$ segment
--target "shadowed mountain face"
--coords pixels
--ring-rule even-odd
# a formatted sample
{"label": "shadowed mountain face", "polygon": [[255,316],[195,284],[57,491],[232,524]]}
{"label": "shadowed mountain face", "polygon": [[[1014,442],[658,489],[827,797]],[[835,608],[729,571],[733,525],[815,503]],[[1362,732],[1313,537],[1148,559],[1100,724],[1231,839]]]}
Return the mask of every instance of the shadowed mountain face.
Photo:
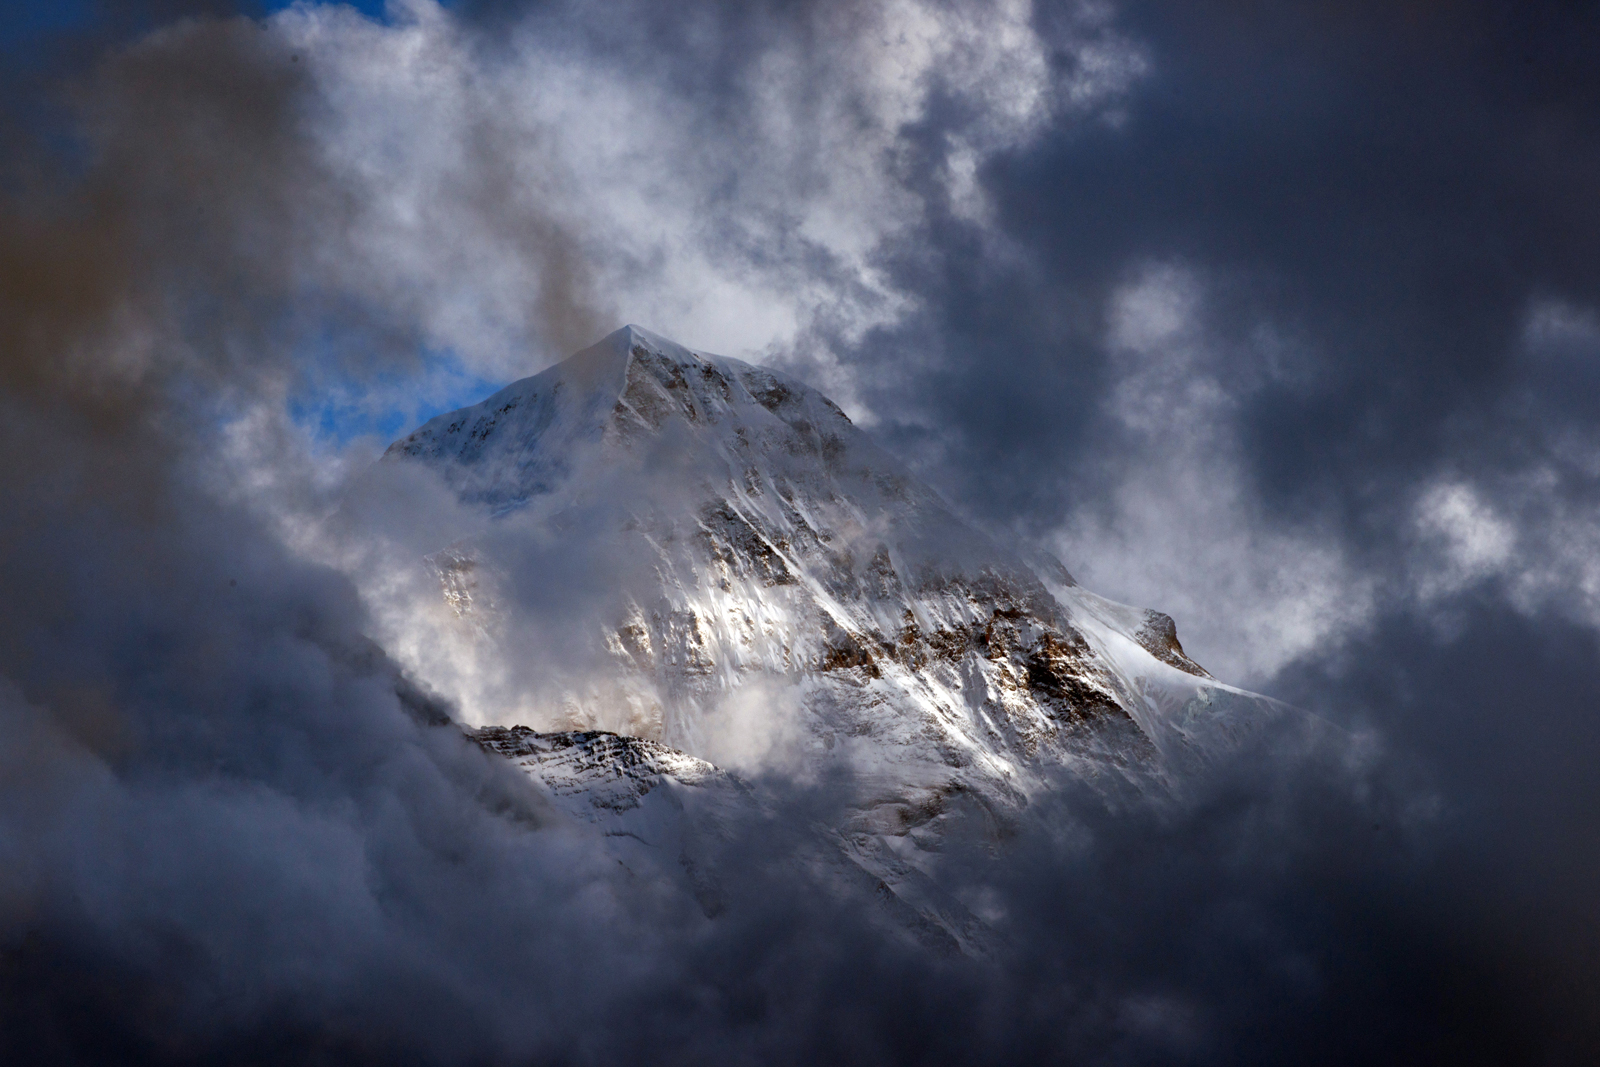
{"label": "shadowed mountain face", "polygon": [[[446,601],[488,659],[537,665],[505,703],[467,708],[472,720],[544,731],[606,731],[662,744],[741,772],[778,771],[803,778],[844,771],[857,794],[846,836],[862,861],[881,873],[937,843],[946,822],[979,811],[996,830],[1057,772],[1154,782],[1268,711],[1266,702],[1217,683],[1185,656],[1169,616],[1111,603],[1080,588],[1054,559],[1033,565],[970,526],[814,389],[741,361],[696,353],[635,327],[627,327],[552,369],[508,387],[478,405],[440,416],[388,449],[386,464],[422,464],[436,472],[470,514],[492,516],[479,531],[439,547],[430,557]],[[541,594],[552,586],[582,586],[585,594],[563,599],[559,653],[521,624],[551,602]],[[564,781],[571,778],[572,755],[594,747],[562,744]],[[534,771],[548,752],[524,760]]]}

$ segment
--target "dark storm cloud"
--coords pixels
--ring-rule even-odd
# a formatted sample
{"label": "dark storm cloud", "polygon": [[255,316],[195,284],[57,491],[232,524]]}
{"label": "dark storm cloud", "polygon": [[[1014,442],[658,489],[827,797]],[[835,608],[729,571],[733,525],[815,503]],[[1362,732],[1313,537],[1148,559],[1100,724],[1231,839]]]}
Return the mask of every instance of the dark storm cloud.
{"label": "dark storm cloud", "polygon": [[[1529,596],[1477,506],[1583,524],[1592,373],[1594,78],[1578,62],[1595,28],[1566,7],[1130,5],[1117,24],[1149,52],[1151,68],[1120,117],[1078,115],[980,174],[997,226],[944,206],[943,135],[968,126],[958,93],[917,119],[896,176],[922,196],[891,261],[921,309],[851,352],[891,436],[970,509],[1037,534],[1131,474],[1118,384],[1157,382],[1165,396],[1197,377],[1222,384],[1212,409],[1246,473],[1247,501],[1269,520],[1324,519],[1317,535],[1409,593],[1381,601],[1365,631],[1338,633],[1277,676],[1282,693],[1357,730],[1268,730],[1179,802],[1082,795],[1070,782],[1020,825],[1001,862],[955,849],[947,865],[998,940],[989,961],[931,956],[884,915],[876,892],[788,862],[808,844],[766,824],[734,837],[723,860],[735,904],[715,924],[648,881],[618,878],[589,841],[467,745],[365,634],[373,627],[345,577],[292,557],[257,511],[216,497],[209,462],[238,412],[281,401],[287,379],[331,372],[353,379],[407,367],[425,331],[403,285],[376,290],[337,255],[370,190],[331,166],[310,133],[329,106],[310,60],[249,21],[196,21],[111,53],[73,83],[80,122],[65,157],[17,158],[0,221],[0,1038],[33,1062],[1580,1062],[1595,1051],[1592,628],[1565,602]],[[652,77],[734,129],[759,42],[817,33],[807,86],[839,77],[829,55],[861,30],[852,6],[647,10],[581,46],[650,60]],[[561,340],[594,317],[578,236],[552,215],[504,219],[501,203],[519,175],[482,125],[456,200],[520,252],[570,283],[536,288],[526,319]],[[1189,272],[1199,296],[1177,386],[1161,375],[1160,338],[1136,375],[1119,367],[1115,296],[1154,266]],[[1474,495],[1438,497],[1439,544],[1412,532],[1415,500],[1441,476],[1471,483]],[[827,791],[771,785],[797,826],[834,817]],[[1562,301],[1578,310],[1525,344],[1531,301]],[[1529,465],[1548,465],[1557,490],[1528,494]],[[1073,10],[1039,10],[1040,27],[1075,27]],[[732,225],[713,244],[746,248],[751,236]],[[512,27],[514,9],[481,13],[484,26]]]}
{"label": "dark storm cloud", "polygon": [[[502,1028],[485,1020],[520,1017],[494,990],[514,970],[522,1003],[549,997],[548,977],[579,975],[606,953],[582,942],[650,904],[599,866],[590,841],[556,830],[531,836],[550,817],[519,776],[485,759],[366,636],[363,609],[345,578],[290,557],[250,512],[219,501],[200,477],[231,416],[275,395],[324,315],[370,340],[372,319],[329,288],[307,243],[343,218],[347,199],[308,146],[302,126],[314,104],[295,55],[255,24],[240,20],[185,22],[103,58],[72,92],[82,123],[66,157],[19,159],[0,220],[0,445],[11,459],[0,478],[0,584],[6,591],[0,634],[0,983],[0,1043],[14,1062],[202,1061],[221,1045],[264,1058],[485,1056],[549,1043],[548,1025]],[[355,354],[354,373],[385,362],[382,346]],[[547,952],[571,962],[555,970],[537,963]]]}
{"label": "dark storm cloud", "polygon": [[[1103,386],[1108,296],[1150,264],[1180,264],[1198,273],[1207,288],[1203,314],[1224,384],[1241,397],[1247,460],[1264,499],[1287,512],[1333,506],[1350,522],[1423,470],[1466,449],[1474,466],[1540,447],[1526,424],[1508,423],[1508,402],[1533,389],[1570,420],[1592,417],[1573,382],[1531,381],[1519,344],[1534,301],[1558,300],[1589,308],[1600,302],[1600,269],[1591,253],[1600,227],[1592,191],[1600,177],[1600,79],[1586,54],[1600,27],[1583,5],[1138,4],[1120,5],[1116,24],[1150,49],[1152,73],[1131,92],[1123,121],[1068,128],[994,162],[985,175],[1007,237],[1028,250],[1026,261],[983,255],[982,233],[950,221],[936,229],[936,245],[908,252],[916,290],[937,294],[914,343],[937,345],[948,354],[925,391],[933,423],[961,427],[983,478],[962,483],[992,506],[1047,521],[1072,503],[1073,454],[1084,450],[1084,415]],[[1042,477],[992,483],[993,460],[1010,454],[1044,458]],[[1270,362],[1258,335],[1266,327],[1282,336]]]}
{"label": "dark storm cloud", "polygon": [[1600,975],[1595,886],[1600,883],[1600,858],[1590,829],[1600,797],[1591,768],[1600,745],[1599,690],[1592,671],[1598,648],[1594,628],[1551,617],[1529,617],[1510,609],[1496,591],[1480,590],[1452,606],[1458,615],[1448,636],[1419,626],[1411,619],[1391,618],[1335,657],[1299,663],[1278,680],[1286,696],[1343,717],[1358,713],[1381,726],[1397,757],[1428,776],[1443,804],[1440,823],[1431,836],[1432,878],[1413,900],[1417,923],[1451,931],[1457,967],[1500,985],[1508,1002],[1497,1025],[1522,1027],[1507,1056],[1582,1062],[1600,1049],[1600,1018],[1595,1007]]}
{"label": "dark storm cloud", "polygon": [[[1587,940],[1599,878],[1585,827],[1597,808],[1586,769],[1595,763],[1594,587],[1600,359],[1599,262],[1600,78],[1588,57],[1600,33],[1595,11],[1586,5],[1131,4],[1119,7],[1117,25],[1149,48],[1151,74],[1131,91],[1120,122],[1062,128],[984,170],[1005,242],[959,218],[935,218],[930,241],[905,247],[897,270],[926,299],[927,314],[875,336],[859,352],[906,401],[894,438],[977,513],[1042,534],[1064,527],[1058,551],[1094,575],[1097,549],[1126,544],[1124,595],[1175,595],[1136,575],[1165,549],[1189,551],[1195,600],[1218,595],[1236,574],[1293,572],[1296,556],[1328,557],[1329,622],[1254,675],[1255,684],[1342,720],[1363,718],[1389,740],[1395,758],[1436,775],[1449,853],[1404,923],[1438,922],[1462,938],[1454,965],[1529,990],[1516,1007],[1559,1047],[1592,1049],[1597,973]],[[1152,277],[1187,299],[1183,328],[1157,338],[1133,371],[1116,323],[1119,297]],[[1194,504],[1209,494],[1249,517],[1238,529]],[[1244,582],[1240,611],[1294,596]],[[1536,1058],[1526,1032],[1504,1051]],[[932,372],[896,372],[935,351]],[[1154,506],[1118,513],[1125,492]],[[1184,401],[1198,379],[1215,398]],[[1072,537],[1111,527],[1122,539]]]}

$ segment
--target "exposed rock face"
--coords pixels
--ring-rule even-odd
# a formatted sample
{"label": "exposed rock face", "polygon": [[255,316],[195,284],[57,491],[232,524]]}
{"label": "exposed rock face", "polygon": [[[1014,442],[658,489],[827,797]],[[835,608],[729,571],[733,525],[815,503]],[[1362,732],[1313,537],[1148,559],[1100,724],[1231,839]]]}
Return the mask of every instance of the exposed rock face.
{"label": "exposed rock face", "polygon": [[599,829],[616,859],[632,872],[679,878],[710,918],[726,906],[715,873],[716,850],[738,820],[752,818],[758,811],[752,791],[743,781],[707,762],[652,741],[599,731],[540,733],[521,725],[510,727],[490,726],[466,731],[479,745],[510,760],[541,785],[559,810]]}
{"label": "exposed rock face", "polygon": [[1144,623],[1133,635],[1140,645],[1161,661],[1193,675],[1204,678],[1211,677],[1208,672],[1190,659],[1185,653],[1178,639],[1174,620],[1166,614],[1155,611],[1147,611]]}
{"label": "exposed rock face", "polygon": [[541,733],[520,725],[509,727],[488,726],[468,731],[470,736],[485,748],[537,772],[553,795],[573,800],[565,806],[569,813],[591,820],[641,809],[652,790],[666,786],[726,788],[736,793],[747,789],[737,778],[707,762],[652,741],[599,731]]}
{"label": "exposed rock face", "polygon": [[[571,616],[594,653],[576,673],[552,664],[526,718],[540,730],[588,733],[479,734],[480,741],[552,776],[561,766],[582,767],[586,804],[641,801],[661,774],[687,784],[712,771],[693,758],[806,774],[822,766],[845,771],[855,790],[857,818],[843,832],[860,864],[885,874],[904,869],[953,807],[972,808],[1001,823],[1055,772],[1154,778],[1259,713],[1266,703],[1215,682],[1184,654],[1170,616],[1111,603],[1080,588],[1054,559],[1029,563],[973,528],[818,392],[763,368],[691,351],[629,326],[543,374],[515,383],[476,406],[438,417],[389,448],[385,461],[421,463],[438,472],[459,498],[533,538],[605,542],[585,566],[618,575],[607,596]],[[506,535],[463,540],[434,553],[443,595],[461,616],[488,631],[517,611],[518,589],[546,579],[533,572],[495,589],[489,576],[514,572]]]}

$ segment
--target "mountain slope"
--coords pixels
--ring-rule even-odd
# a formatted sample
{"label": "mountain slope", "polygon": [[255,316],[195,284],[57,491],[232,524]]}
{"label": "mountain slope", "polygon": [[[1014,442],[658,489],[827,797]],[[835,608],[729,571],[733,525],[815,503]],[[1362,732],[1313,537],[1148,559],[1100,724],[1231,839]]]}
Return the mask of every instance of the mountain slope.
{"label": "mountain slope", "polygon": [[[1053,559],[1035,567],[971,526],[817,391],[769,370],[687,349],[631,325],[540,375],[514,383],[478,405],[440,416],[389,448],[384,462],[431,469],[469,510],[494,519],[430,556],[447,600],[504,662],[528,663],[527,682],[497,706],[469,710],[487,725],[522,723],[542,731],[603,730],[651,741],[749,773],[842,774],[852,785],[856,815],[840,830],[864,865],[877,871],[920,860],[952,818],[980,817],[997,829],[1057,772],[1157,781],[1272,711],[1270,703],[1216,682],[1182,652],[1171,618],[1089,594]],[[552,600],[547,590],[569,586],[583,592]],[[551,614],[559,616],[560,641],[547,636]]]}

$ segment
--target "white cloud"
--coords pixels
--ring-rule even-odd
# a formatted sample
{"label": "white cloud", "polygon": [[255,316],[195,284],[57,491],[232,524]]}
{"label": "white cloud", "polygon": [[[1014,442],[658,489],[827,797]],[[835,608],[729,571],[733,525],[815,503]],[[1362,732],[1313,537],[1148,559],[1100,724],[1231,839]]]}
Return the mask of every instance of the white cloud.
{"label": "white cloud", "polygon": [[1533,466],[1497,479],[1491,488],[1456,478],[1441,479],[1422,492],[1416,504],[1415,521],[1420,540],[1411,571],[1411,590],[1423,606],[1492,580],[1501,583],[1511,608],[1528,615],[1552,612],[1600,629],[1600,507],[1574,498],[1562,485],[1556,472],[1547,466]]}
{"label": "white cloud", "polygon": [[1109,337],[1114,381],[1105,401],[1107,412],[1122,429],[1122,447],[1105,497],[1085,505],[1054,535],[1054,547],[1086,586],[1114,598],[1168,612],[1176,618],[1185,648],[1214,674],[1237,685],[1260,684],[1293,659],[1369,623],[1375,610],[1375,584],[1348,561],[1335,538],[1320,529],[1285,526],[1265,515],[1244,470],[1235,421],[1239,400],[1216,375],[1214,354],[1198,320],[1205,293],[1200,278],[1170,263],[1149,268],[1112,297]]}
{"label": "white cloud", "polygon": [[[1284,340],[1265,327],[1252,335],[1262,375],[1251,373],[1248,354],[1221,351],[1204,327],[1205,280],[1179,264],[1150,266],[1112,296],[1106,321],[1112,380],[1102,407],[1121,440],[1104,442],[1098,460],[1109,465],[1109,480],[1053,537],[1055,549],[1087,586],[1112,597],[1165,610],[1177,619],[1186,648],[1218,676],[1240,684],[1263,685],[1293,659],[1363,632],[1382,610],[1410,611],[1449,627],[1454,617],[1450,599],[1495,581],[1510,609],[1531,615],[1552,612],[1600,629],[1600,509],[1592,490],[1600,458],[1595,436],[1559,422],[1542,443],[1548,459],[1472,479],[1448,467],[1418,481],[1403,525],[1373,559],[1352,559],[1341,534],[1309,524],[1289,525],[1267,513],[1249,480],[1238,434],[1242,404],[1261,379],[1283,380]],[[1594,311],[1547,300],[1530,308],[1523,339],[1527,370],[1570,369],[1600,348]]]}
{"label": "white cloud", "polygon": [[1417,505],[1416,523],[1423,534],[1442,542],[1443,552],[1429,558],[1436,561],[1430,572],[1419,578],[1419,590],[1425,598],[1456,592],[1475,581],[1503,571],[1510,562],[1517,538],[1515,529],[1481,498],[1471,485],[1460,482],[1445,482],[1433,486],[1423,494]]}
{"label": "white cloud", "polygon": [[878,5],[822,3],[800,14],[805,32],[754,34],[715,101],[700,97],[677,77],[702,57],[604,52],[584,43],[590,20],[626,18],[626,8],[564,9],[560,22],[532,15],[492,49],[471,37],[434,0],[406,0],[392,9],[394,24],[376,24],[346,7],[298,4],[271,22],[307,60],[321,95],[313,130],[355,207],[347,231],[325,243],[330,277],[418,320],[432,344],[459,352],[472,370],[497,377],[526,372],[625,320],[642,322],[693,345],[737,355],[783,350],[819,319],[852,337],[904,314],[914,304],[874,263],[884,244],[919,225],[927,205],[905,178],[911,131],[938,98],[953,99],[963,117],[950,132],[945,172],[956,210],[983,217],[977,170],[993,152],[1027,142],[1064,108],[1088,115],[1112,102],[1145,68],[1135,49],[1109,31],[1105,13],[1087,7],[1070,84],[1057,85],[1049,45],[1034,30],[1029,0],[970,5],[904,0]]}

